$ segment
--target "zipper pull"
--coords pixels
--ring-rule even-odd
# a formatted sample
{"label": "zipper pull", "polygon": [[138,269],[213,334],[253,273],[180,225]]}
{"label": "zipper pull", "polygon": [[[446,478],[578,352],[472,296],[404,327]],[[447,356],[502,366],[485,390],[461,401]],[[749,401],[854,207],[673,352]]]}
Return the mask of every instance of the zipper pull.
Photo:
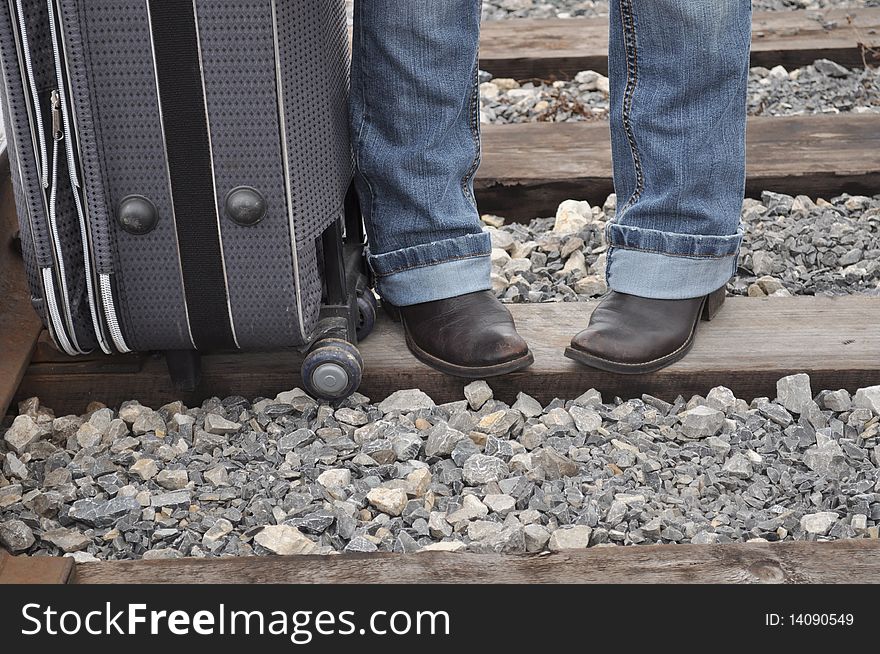
{"label": "zipper pull", "polygon": [[51,100],[52,121],[53,137],[55,141],[60,141],[63,137],[63,123],[61,111],[61,101],[59,91],[56,89],[51,92],[50,102]]}

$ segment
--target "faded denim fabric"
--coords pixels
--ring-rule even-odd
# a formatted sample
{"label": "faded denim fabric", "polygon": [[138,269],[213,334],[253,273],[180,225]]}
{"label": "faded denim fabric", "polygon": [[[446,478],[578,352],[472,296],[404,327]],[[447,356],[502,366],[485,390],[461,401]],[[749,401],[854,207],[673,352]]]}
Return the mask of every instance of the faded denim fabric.
{"label": "faded denim fabric", "polygon": [[[751,0],[611,0],[609,63],[612,149],[618,212],[607,228],[609,248],[606,273],[612,290],[648,297],[674,299],[701,296],[723,286],[735,271],[742,234],[739,225],[745,178],[745,115],[751,24]],[[473,194],[473,179],[480,162],[478,59],[481,0],[356,0],[353,50],[351,124],[356,162],[356,184],[368,230],[371,266],[376,275],[378,293],[392,304],[408,305],[490,288],[490,239],[482,230]]]}
{"label": "faded denim fabric", "polygon": [[480,162],[478,59],[481,0],[357,0],[355,4],[352,77],[351,128],[356,160],[356,186],[364,214],[369,240],[369,263],[376,276],[378,293],[392,304],[404,306],[491,288],[490,237],[483,232],[473,193],[473,179]]}
{"label": "faded denim fabric", "polygon": [[745,185],[745,129],[751,22],[751,0],[611,0],[609,61],[613,166],[618,208],[615,219],[606,227],[609,250],[606,273],[611,290],[658,299],[680,299],[705,295],[723,286],[735,272],[741,239],[740,217]]}

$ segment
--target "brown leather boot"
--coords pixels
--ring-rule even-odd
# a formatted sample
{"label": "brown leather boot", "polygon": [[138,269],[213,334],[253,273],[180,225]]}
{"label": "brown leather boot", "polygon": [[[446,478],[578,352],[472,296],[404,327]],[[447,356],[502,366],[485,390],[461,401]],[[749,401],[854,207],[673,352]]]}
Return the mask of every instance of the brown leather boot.
{"label": "brown leather boot", "polygon": [[407,345],[416,358],[435,369],[450,375],[474,379],[502,375],[528,367],[534,360],[526,342],[517,333],[512,316],[490,291],[479,291],[451,298],[402,307],[397,307],[383,302],[391,317],[403,324]]}
{"label": "brown leather boot", "polygon": [[712,320],[724,301],[727,287],[722,287],[714,292],[697,298],[678,300],[663,300],[644,298],[612,291],[601,301],[592,314],[587,328],[575,336],[564,355],[588,366],[615,373],[632,374],[655,372],[683,358],[692,347],[699,320]]}

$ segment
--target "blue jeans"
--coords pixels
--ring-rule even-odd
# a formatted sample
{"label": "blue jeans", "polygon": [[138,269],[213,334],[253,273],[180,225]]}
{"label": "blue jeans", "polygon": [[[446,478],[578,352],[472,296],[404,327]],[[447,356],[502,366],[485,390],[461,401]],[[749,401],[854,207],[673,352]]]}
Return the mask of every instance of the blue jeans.
{"label": "blue jeans", "polygon": [[481,0],[356,0],[354,17],[351,115],[351,132],[355,149],[357,188],[369,238],[369,263],[376,277],[377,292],[387,301],[400,307],[490,289],[490,237],[482,231],[473,191],[473,179],[480,162],[478,58]]}
{"label": "blue jeans", "polygon": [[681,299],[705,295],[725,285],[735,271],[742,237],[740,219],[745,183],[745,131],[751,20],[751,0],[611,0],[609,59],[612,153],[618,209],[606,232],[609,249],[606,274],[611,290],[657,299]]}
{"label": "blue jeans", "polygon": [[[746,92],[751,23],[751,0],[611,0],[609,60],[612,108],[611,125],[615,186],[620,207],[608,229],[607,277],[612,290],[648,297],[675,299],[704,295],[724,285],[735,270],[741,235],[739,219],[744,190]],[[473,194],[473,179],[480,161],[478,62],[480,0],[356,0],[353,51],[351,125],[356,158],[356,184],[366,221],[370,246],[369,261],[377,279],[377,290],[389,303],[404,306],[491,288],[490,239],[482,230]]]}

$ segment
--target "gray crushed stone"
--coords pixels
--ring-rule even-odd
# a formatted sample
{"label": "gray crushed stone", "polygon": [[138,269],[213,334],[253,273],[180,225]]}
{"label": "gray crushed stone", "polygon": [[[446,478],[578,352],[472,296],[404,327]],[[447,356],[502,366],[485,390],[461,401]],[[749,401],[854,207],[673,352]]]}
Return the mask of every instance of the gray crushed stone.
{"label": "gray crushed stone", "polygon": [[[608,15],[609,0],[483,0],[483,20],[499,20],[521,18],[574,18],[604,16]],[[752,0],[753,11],[762,11],[816,10],[830,8],[846,9],[879,6],[878,0]]]}
{"label": "gray crushed stone", "polygon": [[[744,236],[737,273],[728,286],[729,294],[750,296],[831,295],[863,294],[880,297],[880,194],[871,197],[843,195],[828,200],[764,192],[760,200],[745,199],[742,213]],[[616,208],[616,198],[612,194],[601,208],[573,200],[562,202],[556,217],[536,219],[527,224],[507,223],[499,216],[483,215],[484,229],[492,237],[492,289],[502,301],[515,303],[528,302],[577,301],[595,298],[606,292],[605,271],[607,248],[604,231]]]}
{"label": "gray crushed stone", "polygon": [[[315,402],[299,390],[252,402],[240,397],[214,398],[193,409],[176,402],[154,410],[130,401],[115,411],[94,403],[83,416],[58,416],[34,399],[22,403],[19,415],[0,438],[0,545],[15,553],[71,556],[80,561],[356,552],[413,552],[425,550],[516,553],[615,545],[877,538],[880,527],[880,385],[850,395],[844,390],[814,391],[806,374],[780,379],[777,398],[738,399],[722,386],[707,394],[668,402],[647,395],[625,401],[603,397],[593,389],[572,400],[556,400],[545,406],[521,393],[512,407],[494,397],[484,384],[475,381],[461,401],[437,405],[418,389],[398,391],[391,402],[374,403],[357,394],[336,408]],[[41,436],[17,451],[10,444],[35,431]],[[152,430],[135,436],[133,425],[149,415]],[[95,428],[101,438],[82,447],[79,436]],[[204,425],[224,425],[224,434],[209,434]]]}
{"label": "gray crushed stone", "polygon": [[[748,113],[754,116],[790,116],[816,114],[859,113],[880,113],[880,68],[847,68],[827,59],[821,59],[808,66],[787,71],[782,65],[772,68],[754,67],[749,70]],[[481,122],[485,124],[510,124],[532,122],[575,122],[608,120],[609,113],[608,78],[594,71],[582,71],[569,81],[518,81],[506,78],[493,78],[490,73],[481,72]]]}

